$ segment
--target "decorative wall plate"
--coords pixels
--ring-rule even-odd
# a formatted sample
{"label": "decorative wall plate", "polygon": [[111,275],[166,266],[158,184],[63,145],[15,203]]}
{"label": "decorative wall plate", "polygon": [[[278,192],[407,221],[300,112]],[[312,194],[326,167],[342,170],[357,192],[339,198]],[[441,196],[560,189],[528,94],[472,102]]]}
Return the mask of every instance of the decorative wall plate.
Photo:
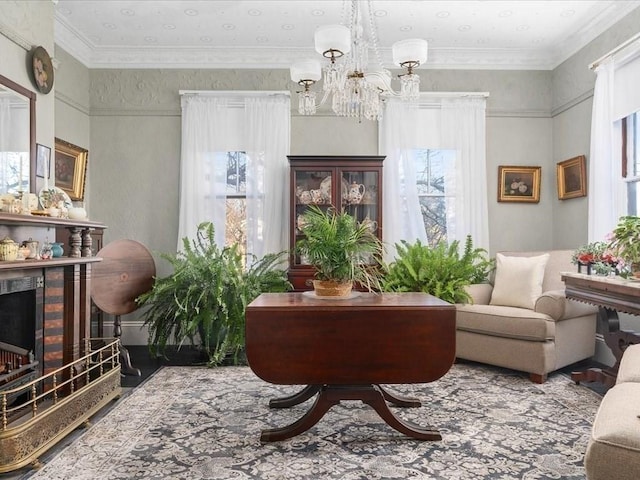
{"label": "decorative wall plate", "polygon": [[48,53],[41,45],[35,48],[32,54],[32,72],[34,84],[39,92],[45,94],[49,93],[53,87],[54,79],[54,71],[51,59]]}
{"label": "decorative wall plate", "polygon": [[47,190],[43,188],[39,193],[39,198],[40,204],[44,209],[48,208],[53,205],[57,207],[59,202],[62,201],[65,208],[69,209],[73,207],[71,200],[67,193],[58,187],[54,186]]}

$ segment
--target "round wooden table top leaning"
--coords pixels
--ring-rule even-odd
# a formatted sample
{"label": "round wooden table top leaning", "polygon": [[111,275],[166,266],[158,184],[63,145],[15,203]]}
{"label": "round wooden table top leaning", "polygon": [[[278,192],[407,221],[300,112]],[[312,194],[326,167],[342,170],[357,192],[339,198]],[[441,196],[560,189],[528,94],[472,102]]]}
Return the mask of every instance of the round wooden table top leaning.
{"label": "round wooden table top leaning", "polygon": [[386,423],[400,432],[421,440],[440,440],[441,436],[437,430],[408,423],[396,417],[388,407],[387,402],[403,407],[421,406],[420,401],[391,393],[380,384],[404,384],[432,382],[446,374],[455,361],[455,306],[430,295],[421,293],[361,293],[353,298],[341,300],[315,298],[305,293],[262,294],[246,308],[246,351],[249,364],[256,375],[269,383],[289,385],[306,385],[301,391],[289,397],[270,400],[270,408],[291,407],[317,395],[313,407],[300,419],[287,427],[263,430],[261,441],[278,441],[298,435],[315,425],[330,408],[344,400],[359,400],[373,407]]}

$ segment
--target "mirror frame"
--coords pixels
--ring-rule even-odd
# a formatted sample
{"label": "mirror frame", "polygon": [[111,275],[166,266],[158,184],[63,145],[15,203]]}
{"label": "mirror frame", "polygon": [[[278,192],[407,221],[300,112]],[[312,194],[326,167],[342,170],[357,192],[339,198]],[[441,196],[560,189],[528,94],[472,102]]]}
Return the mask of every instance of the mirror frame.
{"label": "mirror frame", "polygon": [[36,93],[18,84],[0,74],[0,84],[29,99],[30,107],[30,158],[29,181],[29,191],[36,194],[36,128]]}

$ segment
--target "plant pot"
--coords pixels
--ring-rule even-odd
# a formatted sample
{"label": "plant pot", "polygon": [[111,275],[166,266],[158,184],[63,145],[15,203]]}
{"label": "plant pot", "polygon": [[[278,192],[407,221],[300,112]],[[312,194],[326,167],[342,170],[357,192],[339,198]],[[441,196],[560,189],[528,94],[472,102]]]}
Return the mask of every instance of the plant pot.
{"label": "plant pot", "polygon": [[314,290],[317,296],[328,297],[343,297],[347,296],[351,293],[352,289],[352,283],[350,282],[341,283],[332,281],[317,280],[313,280]]}

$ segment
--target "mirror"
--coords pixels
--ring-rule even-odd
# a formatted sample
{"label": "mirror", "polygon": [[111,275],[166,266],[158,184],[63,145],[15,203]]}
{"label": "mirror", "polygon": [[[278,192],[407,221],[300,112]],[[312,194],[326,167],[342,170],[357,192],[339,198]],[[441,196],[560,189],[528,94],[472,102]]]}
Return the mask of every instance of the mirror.
{"label": "mirror", "polygon": [[35,193],[35,152],[36,148],[35,133],[35,105],[36,97],[35,93],[0,75],[0,194],[8,194],[19,195],[21,191]]}

